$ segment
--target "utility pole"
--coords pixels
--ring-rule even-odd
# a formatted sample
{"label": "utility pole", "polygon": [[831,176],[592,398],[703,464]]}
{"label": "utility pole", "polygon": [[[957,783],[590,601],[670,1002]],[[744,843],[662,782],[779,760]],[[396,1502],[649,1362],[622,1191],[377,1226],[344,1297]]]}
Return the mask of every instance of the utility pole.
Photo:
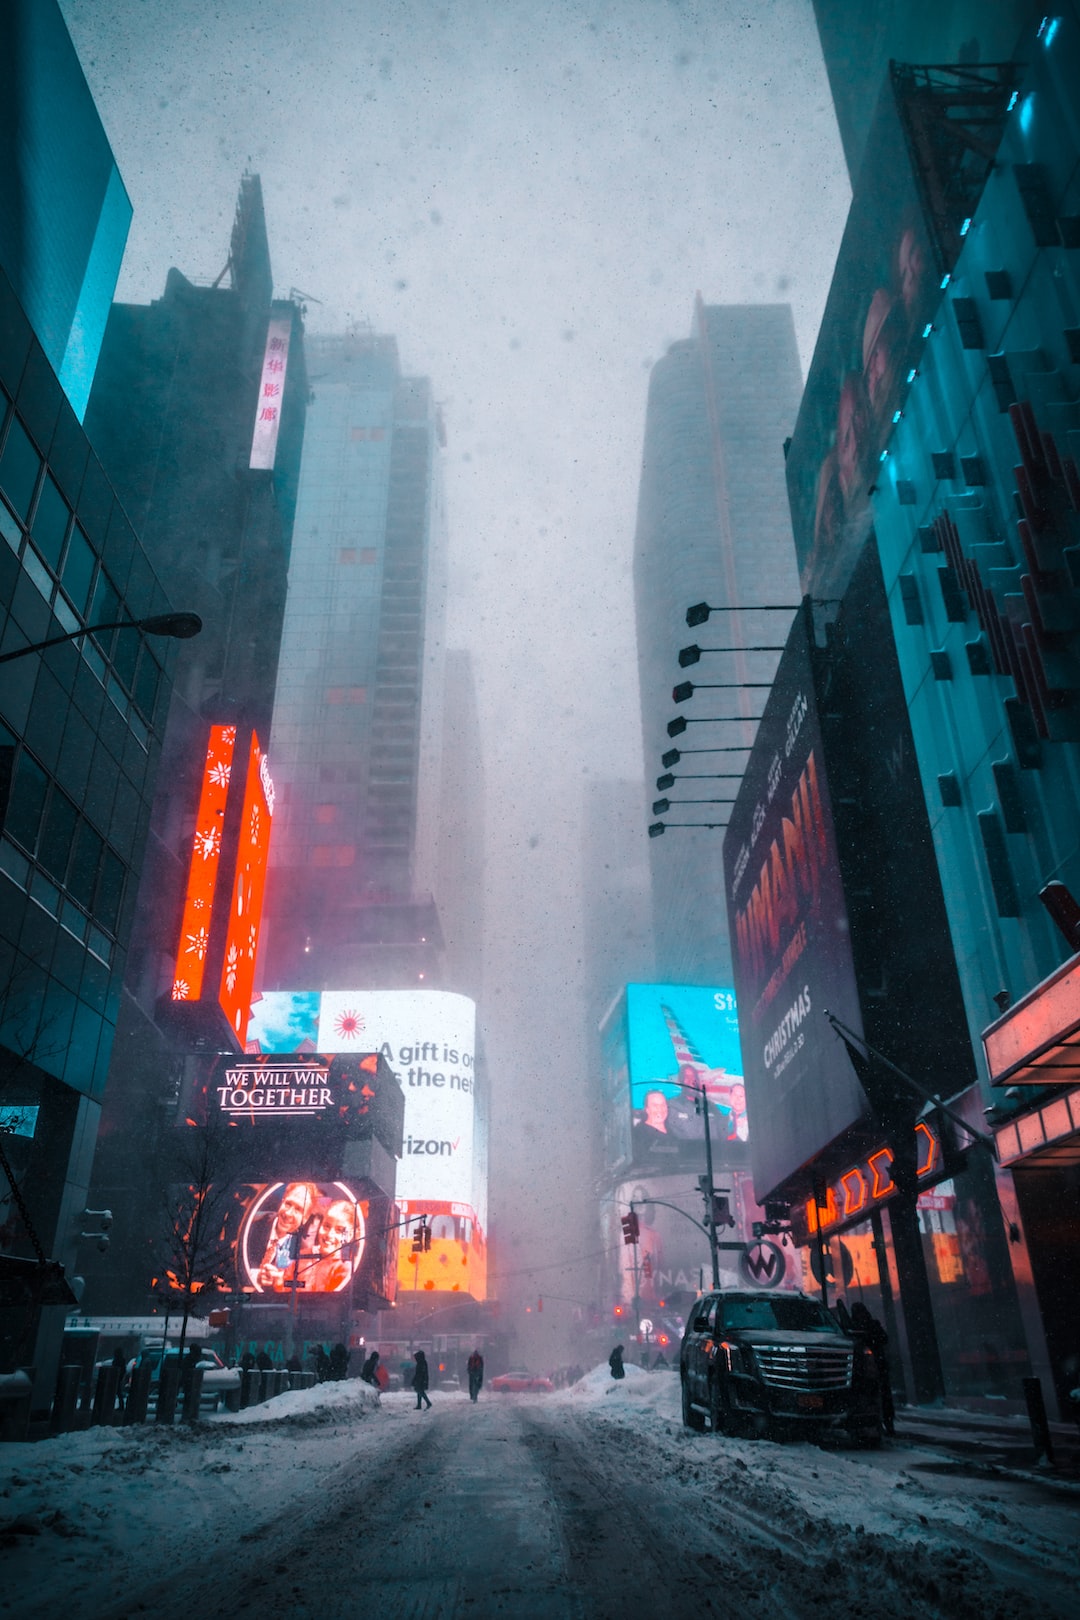
{"label": "utility pole", "polygon": [[717,1236],[715,1218],[715,1192],[710,1121],[708,1113],[708,1096],[704,1087],[679,1082],[681,1087],[694,1093],[696,1110],[703,1115],[706,1162],[706,1173],[702,1186],[706,1204],[706,1228],[710,1246],[713,1289],[719,1289],[720,1279]]}

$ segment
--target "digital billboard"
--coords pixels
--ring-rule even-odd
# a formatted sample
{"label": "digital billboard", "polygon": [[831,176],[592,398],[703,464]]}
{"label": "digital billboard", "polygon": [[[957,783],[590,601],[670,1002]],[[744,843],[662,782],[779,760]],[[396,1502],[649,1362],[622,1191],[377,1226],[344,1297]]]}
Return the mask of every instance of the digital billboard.
{"label": "digital billboard", "polygon": [[697,1106],[700,1097],[706,1098],[713,1151],[718,1160],[741,1154],[738,1145],[747,1141],[748,1128],[735,996],[732,990],[673,985],[631,984],[626,987],[626,1019],[631,1117],[631,1157],[634,1165],[657,1172],[672,1170],[705,1170],[704,1117]]}
{"label": "digital billboard", "polygon": [[286,1292],[296,1288],[309,1293],[336,1292],[347,1287],[360,1263],[365,1244],[366,1224],[362,1204],[356,1193],[343,1182],[324,1183],[296,1181],[253,1188],[243,1213],[238,1242],[238,1268],[242,1286],[257,1292]]}
{"label": "digital billboard", "polygon": [[[406,1207],[437,1216],[454,1229],[444,1265],[436,1266],[427,1252],[421,1268],[434,1287],[453,1289],[466,1274],[474,1297],[484,1278],[483,1233],[486,1222],[486,1185],[479,1154],[475,1108],[475,1005],[468,997],[441,991],[268,991],[253,1004],[248,1027],[248,1054],[264,1059],[269,1055],[375,1053],[386,1059],[404,1094],[402,1153],[397,1170],[396,1196]],[[415,1287],[416,1272],[408,1266],[403,1247],[399,1271],[402,1286]]]}
{"label": "digital billboard", "polygon": [[803,592],[823,598],[841,596],[855,559],[870,530],[870,489],[883,474],[880,460],[924,343],[924,330],[942,298],[942,273],[927,229],[892,84],[886,82],[868,140],[786,463],[786,474]]}
{"label": "digital billboard", "polygon": [[225,810],[231,779],[236,726],[213,725],[210,730],[192,848],[181,928],[171,995],[174,1002],[196,1002],[201,996],[222,846]]}
{"label": "digital billboard", "polygon": [[274,797],[265,755],[260,748],[258,736],[253,731],[250,743],[239,839],[218,996],[220,1004],[241,1043],[245,1041],[258,947]]}
{"label": "digital billboard", "polygon": [[210,726],[172,986],[166,1005],[171,1019],[224,1039],[219,1027],[222,1014],[237,1042],[244,1044],[257,954],[273,804],[273,787],[266,759],[254,730],[248,738],[246,750],[237,747],[237,727],[230,725]]}
{"label": "digital billboard", "polygon": [[862,1026],[847,914],[824,764],[812,664],[810,604],[805,602],[791,629],[724,838],[725,883],[738,1003],[755,1190],[761,1200],[778,1190],[789,1176],[866,1114],[868,1108],[856,1074],[823,1015],[827,1009],[860,1035]]}

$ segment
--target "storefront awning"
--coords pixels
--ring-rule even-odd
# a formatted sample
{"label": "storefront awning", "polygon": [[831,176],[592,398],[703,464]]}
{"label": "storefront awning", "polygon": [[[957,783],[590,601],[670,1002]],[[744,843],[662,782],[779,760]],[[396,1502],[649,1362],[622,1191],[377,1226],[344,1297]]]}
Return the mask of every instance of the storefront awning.
{"label": "storefront awning", "polygon": [[994,1133],[1000,1163],[1006,1167],[1022,1159],[1037,1157],[1042,1165],[1052,1162],[1056,1165],[1080,1163],[1080,1090],[1056,1097],[1030,1112],[996,1128]]}
{"label": "storefront awning", "polygon": [[992,1085],[1080,1085],[1080,955],[1076,955],[1022,998],[1002,1016],[981,1033]]}

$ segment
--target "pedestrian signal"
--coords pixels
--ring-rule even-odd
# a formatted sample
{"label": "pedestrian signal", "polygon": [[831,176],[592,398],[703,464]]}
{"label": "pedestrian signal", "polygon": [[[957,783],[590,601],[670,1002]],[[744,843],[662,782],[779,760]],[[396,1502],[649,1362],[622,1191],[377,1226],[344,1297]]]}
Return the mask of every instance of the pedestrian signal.
{"label": "pedestrian signal", "polygon": [[633,1245],[638,1242],[640,1233],[639,1216],[632,1210],[621,1218],[621,1222],[624,1244]]}

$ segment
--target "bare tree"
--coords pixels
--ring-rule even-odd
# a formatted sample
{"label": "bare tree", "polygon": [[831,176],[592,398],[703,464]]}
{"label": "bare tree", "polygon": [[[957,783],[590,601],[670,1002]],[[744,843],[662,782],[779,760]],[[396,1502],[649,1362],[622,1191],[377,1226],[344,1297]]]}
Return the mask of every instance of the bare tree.
{"label": "bare tree", "polygon": [[164,1227],[160,1251],[160,1272],[153,1285],[169,1308],[183,1315],[179,1349],[183,1355],[189,1319],[198,1300],[232,1291],[229,1276],[234,1264],[232,1245],[225,1229],[234,1194],[232,1139],[225,1121],[212,1112],[205,1123],[187,1123],[168,1132],[162,1174]]}

